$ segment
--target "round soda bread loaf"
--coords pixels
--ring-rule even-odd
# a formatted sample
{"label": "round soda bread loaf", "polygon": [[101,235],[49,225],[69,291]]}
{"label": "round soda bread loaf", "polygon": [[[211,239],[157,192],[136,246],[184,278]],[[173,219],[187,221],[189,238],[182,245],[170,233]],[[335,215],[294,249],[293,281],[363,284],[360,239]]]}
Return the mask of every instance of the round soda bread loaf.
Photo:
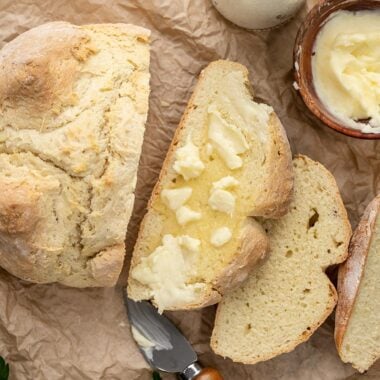
{"label": "round soda bread loaf", "polygon": [[351,363],[353,367],[362,372],[366,371],[380,356],[380,233],[380,195],[378,195],[367,207],[352,237],[349,248],[349,259],[339,268],[338,283],[338,291],[339,297],[335,320],[335,340],[340,357],[345,362]]}
{"label": "round soda bread loaf", "polygon": [[52,22],[27,31],[3,47],[0,53],[0,265],[14,275],[26,280],[38,283],[58,282],[66,285],[79,287],[94,286],[110,286],[115,285],[123,264],[125,235],[133,205],[136,176],[148,107],[149,83],[149,30],[132,25],[122,24],[106,24],[77,26],[64,22]]}
{"label": "round soda bread loaf", "polygon": [[[243,282],[252,268],[266,254],[268,241],[262,228],[252,216],[277,218],[285,214],[291,197],[293,182],[290,147],[282,125],[271,107],[254,102],[246,68],[240,64],[227,61],[215,61],[203,70],[173,140],[148,206],[148,211],[143,221],[133,255],[129,280],[128,295],[135,300],[151,299],[160,310],[193,309],[219,302],[223,294]],[[164,198],[173,190],[182,192],[186,208],[178,211],[172,197]],[[182,210],[195,217],[192,221],[182,226]]]}
{"label": "round soda bread loaf", "polygon": [[251,364],[270,359],[282,353],[291,351],[299,344],[307,340],[332,312],[337,300],[336,290],[325,273],[326,267],[345,261],[351,232],[350,224],[334,178],[322,165],[304,156],[299,156],[293,160],[295,176],[294,189],[294,196],[288,213],[280,219],[263,221],[263,225],[268,235],[271,249],[266,261],[252,272],[244,285],[224,297],[218,308],[210,345],[216,354],[230,358],[234,361]]}

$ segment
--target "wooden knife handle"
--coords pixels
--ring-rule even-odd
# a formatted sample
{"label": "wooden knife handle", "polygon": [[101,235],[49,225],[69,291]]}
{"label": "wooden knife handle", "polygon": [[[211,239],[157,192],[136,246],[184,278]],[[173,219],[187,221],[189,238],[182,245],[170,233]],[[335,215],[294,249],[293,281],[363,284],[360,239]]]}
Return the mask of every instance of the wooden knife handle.
{"label": "wooden knife handle", "polygon": [[194,380],[223,380],[223,378],[219,372],[215,369],[211,368],[204,368],[200,374],[196,376]]}

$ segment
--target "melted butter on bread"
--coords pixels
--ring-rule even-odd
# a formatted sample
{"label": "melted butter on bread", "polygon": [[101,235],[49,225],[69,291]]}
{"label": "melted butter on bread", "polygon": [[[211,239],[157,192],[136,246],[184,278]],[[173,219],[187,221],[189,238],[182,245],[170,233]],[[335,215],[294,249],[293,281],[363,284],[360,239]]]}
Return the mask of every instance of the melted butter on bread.
{"label": "melted butter on bread", "polygon": [[162,244],[155,249],[150,255],[144,258],[134,269],[132,273],[133,278],[146,285],[151,289],[151,295],[156,301],[159,306],[159,311],[162,312],[164,308],[176,306],[178,303],[187,302],[194,302],[199,291],[204,285],[200,283],[190,284],[186,283],[189,276],[194,275],[195,269],[194,264],[197,256],[200,252],[201,241],[185,235],[175,237],[169,234],[163,237]]}
{"label": "melted butter on bread", "polygon": [[[192,309],[216,303],[226,291],[242,282],[256,262],[264,256],[268,246],[265,232],[251,216],[279,216],[286,212],[292,189],[292,174],[290,149],[281,125],[271,107],[255,103],[249,90],[247,71],[242,65],[226,61],[217,61],[209,65],[204,71],[177,130],[162,169],[160,179],[153,192],[139,235],[132,259],[128,293],[134,300],[149,299],[161,309]],[[166,305],[152,293],[155,289],[133,278],[134,269],[161,245],[163,237],[168,234],[177,237],[186,235],[201,242],[201,250],[194,258],[194,272],[183,277],[185,285],[198,284],[204,285],[193,300],[177,300],[176,304]],[[161,192],[188,187],[192,189],[191,197],[174,212],[162,200]],[[179,173],[179,167],[191,167],[192,163],[182,153],[187,150],[194,158],[198,168],[204,167],[192,176],[185,172]],[[183,224],[179,217],[183,207],[198,219]]]}

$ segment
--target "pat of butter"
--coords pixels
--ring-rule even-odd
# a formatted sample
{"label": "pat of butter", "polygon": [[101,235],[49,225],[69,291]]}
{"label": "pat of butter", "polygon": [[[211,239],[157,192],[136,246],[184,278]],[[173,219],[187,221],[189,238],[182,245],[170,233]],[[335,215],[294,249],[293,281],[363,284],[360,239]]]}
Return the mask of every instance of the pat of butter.
{"label": "pat of butter", "polygon": [[235,208],[235,196],[229,191],[224,189],[236,187],[240,183],[233,176],[227,176],[217,181],[213,182],[208,201],[209,206],[214,210],[226,213],[231,215]]}
{"label": "pat of butter", "polygon": [[226,176],[215,182],[213,182],[212,187],[214,189],[222,189],[231,188],[235,187],[239,185],[239,181],[235,178],[232,176]]}
{"label": "pat of butter", "polygon": [[[338,11],[333,13],[319,32],[314,47],[314,55],[312,61],[313,80],[317,95],[329,112],[348,126],[366,133],[380,132],[380,11],[363,11],[358,12],[344,11]],[[368,123],[363,123],[360,119],[369,119]]]}
{"label": "pat of butter", "polygon": [[187,282],[195,273],[197,257],[199,255],[201,243],[200,240],[184,235],[175,237],[169,234],[163,237],[162,241],[162,245],[158,246],[150,255],[142,258],[140,263],[134,268],[131,274],[132,278],[149,287],[151,291],[151,295],[160,312],[168,308],[190,303],[195,301],[200,293],[204,288],[204,284],[199,283],[187,284]]}
{"label": "pat of butter", "polygon": [[190,179],[198,177],[201,174],[205,167],[200,157],[199,148],[193,144],[190,135],[187,139],[185,145],[177,150],[175,154],[176,161],[174,163],[173,167],[176,172],[177,173],[183,176],[186,181]]}
{"label": "pat of butter", "polygon": [[178,209],[186,203],[190,198],[192,194],[192,189],[189,187],[182,187],[184,188],[170,189],[166,189],[162,190],[160,195],[162,200],[164,204],[172,210],[174,211]]}
{"label": "pat of butter", "polygon": [[222,246],[232,239],[232,235],[231,230],[227,227],[222,227],[217,229],[212,233],[210,241],[213,246],[218,247]]}
{"label": "pat of butter", "polygon": [[222,116],[214,104],[209,106],[208,111],[209,116],[208,137],[211,143],[229,169],[233,170],[242,167],[243,162],[241,157],[239,155],[245,152],[249,147],[245,137],[241,130],[237,127],[227,122]]}
{"label": "pat of butter", "polygon": [[182,226],[186,224],[191,222],[200,220],[201,218],[201,213],[195,211],[186,206],[181,206],[176,212],[176,218],[178,223]]}
{"label": "pat of butter", "polygon": [[142,348],[151,348],[155,346],[155,344],[148,339],[139,332],[136,328],[132,326],[131,331],[134,339],[141,349]]}
{"label": "pat of butter", "polygon": [[[149,329],[149,331],[145,331],[145,333],[149,334],[149,339],[145,336],[136,328],[132,325],[131,331],[134,338],[140,349],[144,351],[146,357],[153,361],[153,349],[155,352],[165,350],[171,350],[173,347],[169,338],[167,334],[159,329],[154,329],[156,330]],[[144,326],[137,323],[140,321],[134,321],[141,329],[141,331],[144,331]]]}
{"label": "pat of butter", "polygon": [[235,197],[231,192],[224,190],[219,189],[212,191],[208,201],[209,206],[214,210],[226,213],[230,215],[232,214],[235,208]]}

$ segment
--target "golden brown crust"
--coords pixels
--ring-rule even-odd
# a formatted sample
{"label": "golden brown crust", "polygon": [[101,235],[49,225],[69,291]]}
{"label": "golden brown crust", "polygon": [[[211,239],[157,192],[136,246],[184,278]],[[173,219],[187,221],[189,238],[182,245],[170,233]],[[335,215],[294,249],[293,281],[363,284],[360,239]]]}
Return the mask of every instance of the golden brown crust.
{"label": "golden brown crust", "polygon": [[[41,195],[26,184],[20,185],[21,184],[0,183],[0,262],[4,268],[15,268],[15,271],[20,274],[23,278],[28,279],[34,271],[35,261],[33,244],[31,240],[33,232],[38,229],[38,223],[40,219],[38,202]],[[22,255],[23,259],[20,259],[19,254]]]}
{"label": "golden brown crust", "polygon": [[262,185],[265,189],[261,193],[261,197],[256,201],[260,205],[260,209],[255,209],[255,214],[252,216],[261,216],[267,218],[278,218],[286,214],[292,197],[294,180],[294,175],[292,165],[292,156],[289,143],[284,129],[279,119],[275,113],[271,113],[269,124],[271,137],[275,143],[270,145],[270,150],[267,155],[266,159],[271,172],[266,183]]}
{"label": "golden brown crust", "polygon": [[339,353],[341,351],[342,343],[358,292],[360,284],[364,271],[373,234],[372,233],[375,226],[376,218],[380,210],[380,194],[369,203],[352,237],[349,248],[349,256],[346,262],[340,266],[338,277],[338,303],[335,318],[335,341]]}
{"label": "golden brown crust", "polygon": [[35,229],[39,218],[37,206],[37,202],[39,198],[39,194],[34,191],[27,184],[19,185],[21,184],[0,183],[0,234],[7,234],[11,235],[20,234],[28,234]]}

